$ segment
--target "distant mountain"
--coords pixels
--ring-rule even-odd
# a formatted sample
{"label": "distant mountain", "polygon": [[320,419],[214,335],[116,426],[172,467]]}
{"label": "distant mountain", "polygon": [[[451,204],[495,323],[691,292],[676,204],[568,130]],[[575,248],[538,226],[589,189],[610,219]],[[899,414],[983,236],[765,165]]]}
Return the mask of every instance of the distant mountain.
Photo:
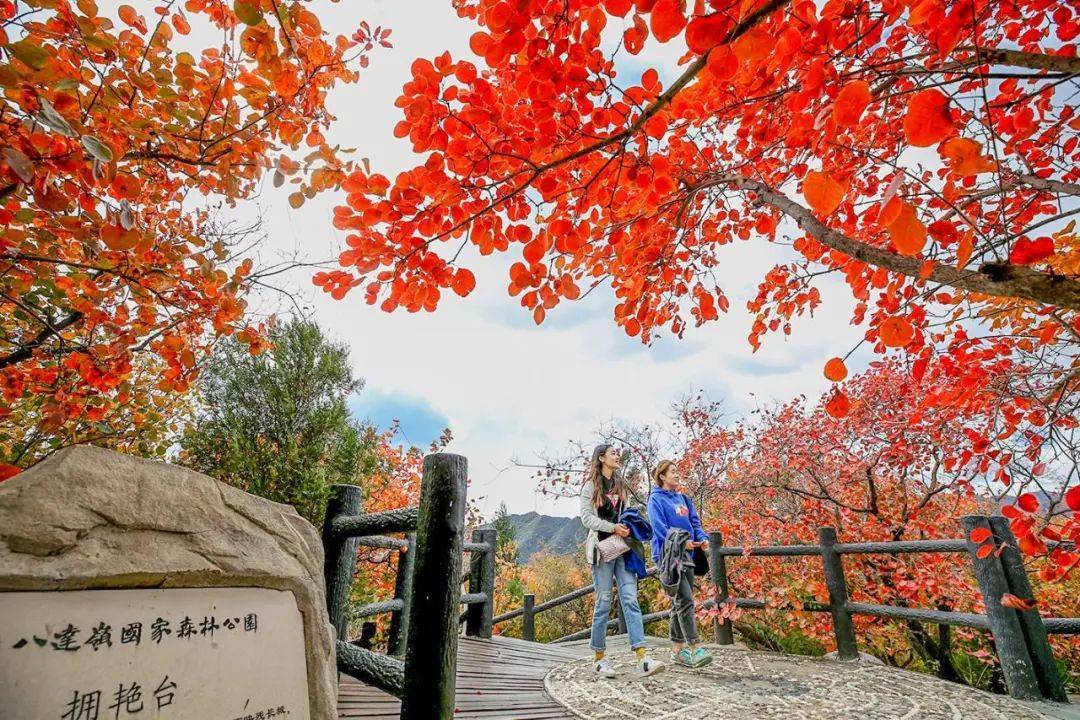
{"label": "distant mountain", "polygon": [[514,528],[519,562],[526,563],[532,555],[545,549],[552,554],[560,555],[573,553],[581,548],[585,538],[586,532],[579,518],[550,516],[531,512],[523,514],[511,514],[507,516]]}

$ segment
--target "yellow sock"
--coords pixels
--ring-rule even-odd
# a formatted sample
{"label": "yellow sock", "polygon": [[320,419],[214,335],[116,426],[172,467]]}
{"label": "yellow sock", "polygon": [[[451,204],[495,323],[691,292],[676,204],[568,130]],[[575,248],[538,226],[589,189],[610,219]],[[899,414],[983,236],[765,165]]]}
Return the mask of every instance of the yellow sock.
{"label": "yellow sock", "polygon": [[638,660],[642,660],[645,656],[647,652],[647,648],[641,647],[634,650]]}
{"label": "yellow sock", "polygon": [[597,661],[601,660],[605,656],[605,652],[603,651],[594,651],[595,653],[595,661]]}

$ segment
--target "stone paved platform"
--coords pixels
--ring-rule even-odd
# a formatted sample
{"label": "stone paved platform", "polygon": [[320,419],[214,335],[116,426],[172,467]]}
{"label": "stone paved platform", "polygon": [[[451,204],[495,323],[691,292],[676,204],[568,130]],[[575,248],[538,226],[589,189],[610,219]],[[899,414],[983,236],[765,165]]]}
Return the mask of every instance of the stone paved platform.
{"label": "stone paved platform", "polygon": [[[608,648],[620,676],[612,681],[592,676],[590,659],[576,660],[553,668],[544,679],[547,692],[576,716],[589,720],[764,720],[768,719],[803,720],[1038,720],[1063,716],[1055,712],[1045,713],[1039,708],[922,674],[869,663],[856,663],[754,651],[743,648],[710,646],[715,658],[713,664],[696,670],[669,666],[666,672],[644,679],[637,676],[632,653],[622,644]],[[666,653],[656,650],[654,656],[667,661]]]}

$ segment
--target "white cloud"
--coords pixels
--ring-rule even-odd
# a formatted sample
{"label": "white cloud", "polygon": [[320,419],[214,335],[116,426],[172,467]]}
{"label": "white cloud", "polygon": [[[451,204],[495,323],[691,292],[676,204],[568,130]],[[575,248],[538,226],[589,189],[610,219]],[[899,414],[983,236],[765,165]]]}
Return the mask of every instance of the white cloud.
{"label": "white cloud", "polygon": [[[349,344],[356,369],[382,397],[395,394],[425,400],[435,412],[447,416],[455,438],[450,450],[468,456],[473,477],[472,496],[483,496],[482,509],[490,514],[504,500],[512,510],[574,514],[574,503],[539,498],[529,470],[511,467],[511,458],[527,460],[545,448],[557,449],[572,439],[587,438],[600,421],[616,417],[643,423],[660,419],[673,399],[702,386],[734,412],[743,412],[770,398],[786,399],[801,392],[818,393],[828,386],[820,372],[826,359],[855,345],[862,333],[849,325],[851,299],[830,280],[824,282],[827,304],[819,317],[797,321],[793,337],[769,336],[762,350],[752,355],[747,339],[752,320],[744,308],[766,270],[789,251],[758,240],[726,246],[718,276],[731,298],[731,312],[716,322],[687,332],[682,344],[667,337],[651,349],[625,337],[612,321],[610,301],[600,295],[588,298],[586,307],[560,306],[546,325],[538,329],[506,291],[506,258],[477,258],[470,262],[479,280],[476,292],[465,300],[449,295],[435,314],[385,313],[364,304],[358,291],[340,302],[312,291],[307,272],[293,277],[310,299],[314,316],[330,333]],[[448,49],[456,57],[465,56],[473,24],[457,18],[448,0],[417,0],[413,2],[320,3],[324,27],[348,33],[362,20],[392,28],[393,50],[377,50],[358,84],[337,89],[328,103],[338,119],[328,137],[371,161],[372,167],[389,176],[416,163],[407,141],[393,138],[392,129],[401,116],[394,104],[415,57],[433,57]],[[251,218],[261,209],[270,241],[266,254],[298,248],[311,259],[334,256],[344,237],[331,226],[331,208],[343,198],[324,194],[294,211],[286,201],[287,187],[276,191],[267,181],[260,199],[237,210],[238,215]],[[668,49],[649,47],[644,57],[667,66],[661,78],[679,74]]]}

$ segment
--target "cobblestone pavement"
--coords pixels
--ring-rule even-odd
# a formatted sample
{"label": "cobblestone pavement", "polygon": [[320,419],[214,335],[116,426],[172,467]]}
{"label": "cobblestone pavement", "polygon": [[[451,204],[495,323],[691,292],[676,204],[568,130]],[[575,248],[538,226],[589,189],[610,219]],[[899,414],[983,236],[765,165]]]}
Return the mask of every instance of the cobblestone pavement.
{"label": "cobblestone pavement", "polygon": [[[769,719],[802,720],[1040,720],[1051,717],[1007,697],[994,695],[922,674],[863,662],[855,663],[711,646],[715,659],[711,665],[695,670],[669,665],[666,671],[645,679],[638,677],[632,652],[624,648],[608,651],[620,675],[613,680],[592,676],[592,660],[579,660],[554,668],[544,680],[548,693],[577,716],[589,720],[764,720]],[[653,657],[667,661],[667,652],[656,650]]]}

